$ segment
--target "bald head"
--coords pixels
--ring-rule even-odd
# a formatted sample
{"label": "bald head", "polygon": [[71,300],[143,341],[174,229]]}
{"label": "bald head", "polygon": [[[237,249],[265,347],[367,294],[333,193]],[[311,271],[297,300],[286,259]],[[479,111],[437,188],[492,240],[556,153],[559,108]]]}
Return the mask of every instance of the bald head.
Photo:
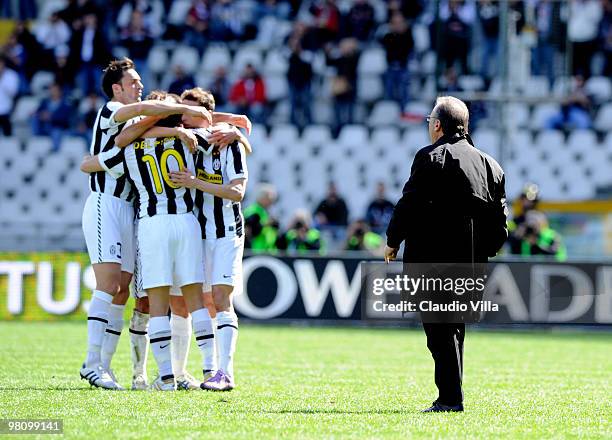
{"label": "bald head", "polygon": [[429,131],[433,142],[437,141],[442,135],[453,135],[457,133],[464,134],[468,132],[469,116],[469,112],[465,103],[459,99],[451,96],[438,97],[432,113],[432,118],[429,125]]}

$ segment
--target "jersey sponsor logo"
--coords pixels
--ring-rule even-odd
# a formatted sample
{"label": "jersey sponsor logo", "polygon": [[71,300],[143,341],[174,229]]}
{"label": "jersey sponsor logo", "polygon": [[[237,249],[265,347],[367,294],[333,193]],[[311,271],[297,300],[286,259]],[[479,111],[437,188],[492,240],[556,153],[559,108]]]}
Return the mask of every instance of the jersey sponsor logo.
{"label": "jersey sponsor logo", "polygon": [[197,176],[197,178],[206,182],[207,182],[215,184],[222,184],[222,176],[220,175],[212,174],[208,173],[204,170],[200,169],[198,169]]}

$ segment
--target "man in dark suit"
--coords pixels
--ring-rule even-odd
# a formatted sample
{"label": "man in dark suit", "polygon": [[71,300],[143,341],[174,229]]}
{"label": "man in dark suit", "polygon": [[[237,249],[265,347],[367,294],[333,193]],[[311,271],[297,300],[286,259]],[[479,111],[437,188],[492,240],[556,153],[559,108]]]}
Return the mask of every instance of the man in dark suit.
{"label": "man in dark suit", "polygon": [[76,75],[77,85],[82,92],[84,97],[91,93],[99,91],[101,81],[102,71],[111,59],[112,55],[109,49],[109,45],[98,22],[98,18],[93,12],[85,15],[83,21],[79,21],[72,35],[70,42],[70,64],[73,71]]}
{"label": "man in dark suit", "polygon": [[[507,238],[506,218],[507,212],[503,170],[494,159],[474,147],[468,132],[469,113],[465,103],[455,97],[440,97],[427,121],[432,145],[422,148],[416,155],[412,165],[410,177],[403,190],[403,195],[395,207],[387,232],[387,245],[384,258],[387,262],[396,258],[401,242],[405,241],[404,262],[408,267],[422,263],[486,263],[487,259],[495,255]],[[427,344],[435,363],[435,381],[440,395],[426,412],[463,411],[462,377],[463,373],[463,345],[465,330],[465,322],[430,323],[423,319],[423,324],[427,339]]]}

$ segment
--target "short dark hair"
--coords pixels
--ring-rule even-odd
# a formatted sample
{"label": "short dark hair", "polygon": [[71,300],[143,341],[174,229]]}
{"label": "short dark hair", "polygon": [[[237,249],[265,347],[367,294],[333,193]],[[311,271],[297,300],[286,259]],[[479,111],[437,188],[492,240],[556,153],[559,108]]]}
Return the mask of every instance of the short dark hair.
{"label": "short dark hair", "polygon": [[120,83],[125,71],[136,68],[134,63],[131,59],[124,57],[120,59],[111,61],[103,71],[102,82],[102,90],[109,99],[113,99],[113,92],[112,85]]}
{"label": "short dark hair", "polygon": [[465,103],[459,99],[451,96],[445,96],[437,98],[435,106],[435,116],[440,122],[444,135],[465,134],[468,132],[469,116],[469,112]]}
{"label": "short dark hair", "polygon": [[[166,100],[169,98],[173,99],[176,103],[180,103],[181,99],[178,95],[161,90],[153,90],[147,95],[146,100],[157,100],[161,101]],[[181,126],[182,122],[182,118],[180,114],[174,114],[166,117],[162,119],[155,124],[158,127],[169,127],[171,128]]]}
{"label": "short dark hair", "polygon": [[180,97],[182,101],[188,100],[197,102],[199,106],[203,107],[210,111],[214,111],[215,107],[215,100],[213,94],[209,91],[204,90],[199,87],[186,90],[182,93]]}

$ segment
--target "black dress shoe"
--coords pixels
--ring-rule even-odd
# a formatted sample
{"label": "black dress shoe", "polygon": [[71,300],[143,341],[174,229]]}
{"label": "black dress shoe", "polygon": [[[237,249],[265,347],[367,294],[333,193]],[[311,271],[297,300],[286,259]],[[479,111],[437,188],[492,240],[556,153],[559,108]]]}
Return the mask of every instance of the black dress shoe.
{"label": "black dress shoe", "polygon": [[451,406],[442,404],[436,401],[434,401],[431,407],[421,411],[422,413],[443,412],[463,412],[464,409],[462,404]]}

